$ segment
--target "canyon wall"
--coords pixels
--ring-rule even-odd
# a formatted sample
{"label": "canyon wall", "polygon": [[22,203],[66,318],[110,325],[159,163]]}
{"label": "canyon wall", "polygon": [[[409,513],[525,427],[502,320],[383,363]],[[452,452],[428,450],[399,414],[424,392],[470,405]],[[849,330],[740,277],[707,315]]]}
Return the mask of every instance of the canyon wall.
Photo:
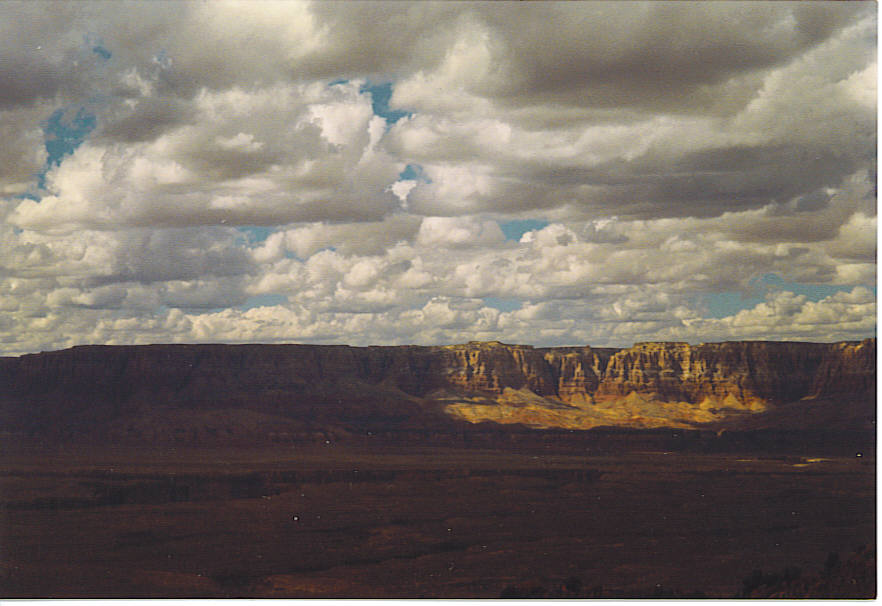
{"label": "canyon wall", "polygon": [[8,432],[71,434],[97,432],[102,435],[140,437],[184,434],[203,439],[225,435],[281,437],[347,432],[354,433],[409,428],[450,428],[466,423],[521,424],[534,427],[584,429],[598,426],[727,428],[749,423],[812,425],[838,418],[844,426],[870,427],[875,421],[876,339],[845,343],[734,342],[691,345],[684,343],[641,343],[626,349],[579,347],[544,348],[488,342],[432,347],[409,346],[371,347],[300,345],[202,345],[82,346],[67,350],[0,359],[0,425]]}
{"label": "canyon wall", "polygon": [[824,406],[824,415],[787,420],[787,424],[810,425],[822,416],[827,423],[836,413],[847,422],[869,428],[874,420],[876,351],[874,338],[856,342],[826,344],[779,342],[732,342],[691,345],[684,343],[639,343],[628,349],[559,348],[539,349],[495,343],[475,343],[447,348],[449,380],[466,391],[482,391],[497,396],[488,402],[476,397],[447,398],[448,411],[472,422],[487,421],[580,429],[604,425],[640,427],[740,426],[759,413],[770,413],[785,405],[800,402]]}

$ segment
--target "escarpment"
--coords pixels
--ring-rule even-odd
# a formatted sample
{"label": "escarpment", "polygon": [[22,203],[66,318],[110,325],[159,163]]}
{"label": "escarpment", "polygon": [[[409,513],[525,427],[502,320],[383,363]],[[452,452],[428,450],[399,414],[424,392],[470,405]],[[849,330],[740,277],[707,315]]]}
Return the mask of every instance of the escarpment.
{"label": "escarpment", "polygon": [[537,349],[527,345],[509,345],[496,342],[472,342],[465,345],[448,346],[437,350],[440,355],[445,374],[444,383],[469,392],[483,392],[500,395],[506,389],[526,389],[540,396],[557,397],[565,400],[578,399],[596,390],[607,362],[615,349],[594,349],[590,347],[554,348]]}
{"label": "escarpment", "polygon": [[599,392],[608,395],[624,395],[633,391],[655,393],[667,400],[700,401],[705,398],[724,400],[728,397],[740,401],[752,400],[777,403],[797,400],[810,394],[819,367],[825,359],[841,357],[835,348],[798,343],[754,342],[691,345],[684,343],[643,343],[619,352],[612,357]]}
{"label": "escarpment", "polygon": [[733,342],[692,345],[684,343],[640,343],[626,349],[579,347],[541,348],[487,341],[447,346],[200,345],[82,346],[67,350],[0,359],[0,432],[69,436],[79,434],[155,439],[185,435],[203,439],[231,436],[249,439],[263,436],[290,437],[406,430],[453,431],[464,423],[519,424],[539,428],[586,429],[599,426],[652,427],[820,426],[835,421],[839,426],[869,428],[875,419],[876,339],[845,343]]}

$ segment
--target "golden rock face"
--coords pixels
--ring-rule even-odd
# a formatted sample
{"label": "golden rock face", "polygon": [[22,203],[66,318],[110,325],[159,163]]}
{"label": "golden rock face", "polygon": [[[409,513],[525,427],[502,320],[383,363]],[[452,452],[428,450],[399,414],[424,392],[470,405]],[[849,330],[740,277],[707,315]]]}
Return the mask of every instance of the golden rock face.
{"label": "golden rock face", "polygon": [[639,428],[655,428],[659,427],[686,428],[723,421],[727,418],[766,411],[766,404],[759,400],[742,403],[729,394],[722,402],[707,398],[698,403],[659,400],[657,394],[640,394],[634,391],[623,397],[605,396],[597,400],[584,396],[566,403],[542,397],[525,390],[513,390],[509,388],[491,403],[484,398],[458,398],[445,406],[446,412],[452,416],[474,423],[489,421],[500,423],[521,424],[538,428],[588,429],[600,426],[619,426]]}
{"label": "golden rock face", "polygon": [[460,389],[460,397],[443,399],[448,415],[471,422],[521,423],[528,426],[585,429],[600,426],[620,426],[640,428],[666,427],[681,428],[724,423],[767,411],[785,403],[871,392],[875,383],[875,340],[869,339],[859,343],[816,344],[802,343],[748,342],[692,345],[684,343],[640,343],[628,349],[554,348],[542,350],[499,344],[470,344],[447,349],[455,354],[448,360],[448,385]]}

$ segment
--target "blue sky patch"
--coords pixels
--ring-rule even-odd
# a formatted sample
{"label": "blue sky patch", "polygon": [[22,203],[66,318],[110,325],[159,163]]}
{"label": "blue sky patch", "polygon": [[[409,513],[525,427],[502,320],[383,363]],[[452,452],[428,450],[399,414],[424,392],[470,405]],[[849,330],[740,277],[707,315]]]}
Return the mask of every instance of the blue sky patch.
{"label": "blue sky patch", "polygon": [[723,292],[721,293],[711,293],[704,296],[704,302],[707,307],[708,311],[707,315],[712,318],[722,318],[735,315],[742,310],[752,308],[765,300],[763,297],[744,297],[741,293],[733,292]]}
{"label": "blue sky patch", "polygon": [[275,229],[273,227],[249,225],[245,226],[237,226],[236,230],[245,235],[248,243],[251,244],[263,243]]}
{"label": "blue sky patch", "polygon": [[153,62],[158,65],[162,69],[168,69],[173,64],[172,59],[168,56],[166,51],[162,48],[153,58]]}
{"label": "blue sky patch", "polygon": [[[808,284],[789,281],[774,273],[768,273],[750,281],[750,285],[752,292],[749,296],[736,292],[711,293],[704,296],[704,302],[707,307],[709,317],[716,318],[722,318],[734,315],[743,309],[751,309],[760,303],[764,302],[768,293],[774,291],[784,291],[805,296],[809,301],[816,302],[839,292],[850,292],[855,285]],[[874,294],[877,288],[872,287]]]}
{"label": "blue sky patch", "polygon": [[240,307],[241,310],[246,310],[261,307],[273,306],[286,304],[289,301],[285,295],[277,294],[263,294],[250,297]]}
{"label": "blue sky patch", "polygon": [[93,46],[91,51],[103,59],[108,61],[112,57],[112,53],[104,47],[100,43]]}
{"label": "blue sky patch", "polygon": [[549,225],[549,222],[542,220],[529,219],[525,220],[516,220],[498,223],[507,240],[519,241],[525,232],[539,230]]}
{"label": "blue sky patch", "polygon": [[111,51],[106,48],[102,39],[90,34],[84,36],[83,40],[84,42],[84,47],[105,61],[109,60],[112,56]]}
{"label": "blue sky patch", "polygon": [[[88,112],[84,108],[80,108],[73,118],[66,120],[65,115],[71,113],[63,109],[55,110],[44,125],[44,144],[47,154],[46,164],[37,176],[37,186],[42,189],[45,185],[46,173],[53,167],[59,165],[64,157],[73,153],[85,140],[97,124],[96,116]],[[37,200],[32,194],[26,194],[22,196]]]}
{"label": "blue sky patch", "polygon": [[837,293],[845,291],[851,291],[855,286],[843,285],[819,284],[810,284],[791,282],[774,273],[768,273],[755,280],[751,283],[754,288],[762,288],[765,292],[773,290],[779,290],[791,292],[798,295],[804,295],[809,300],[815,302]]}
{"label": "blue sky patch", "polygon": [[65,109],[56,110],[49,118],[44,128],[45,146],[48,155],[47,160],[47,166],[58,165],[65,156],[70,154],[85,141],[88,135],[97,126],[97,120],[95,116],[87,112],[84,108],[80,108],[72,119],[65,121]]}
{"label": "blue sky patch", "polygon": [[399,180],[408,180],[421,181],[427,183],[432,183],[431,179],[425,175],[423,167],[417,164],[408,164],[405,168],[399,175]]}
{"label": "blue sky patch", "polygon": [[517,299],[492,297],[486,297],[482,299],[486,306],[494,308],[504,312],[508,312],[521,309],[523,305],[521,301]]}
{"label": "blue sky patch", "polygon": [[393,110],[389,108],[389,102],[391,98],[393,89],[392,84],[388,82],[380,84],[373,84],[368,81],[361,87],[360,93],[371,93],[373,113],[386,119],[387,123],[391,124],[396,122],[403,117],[409,117],[412,113],[402,110]]}

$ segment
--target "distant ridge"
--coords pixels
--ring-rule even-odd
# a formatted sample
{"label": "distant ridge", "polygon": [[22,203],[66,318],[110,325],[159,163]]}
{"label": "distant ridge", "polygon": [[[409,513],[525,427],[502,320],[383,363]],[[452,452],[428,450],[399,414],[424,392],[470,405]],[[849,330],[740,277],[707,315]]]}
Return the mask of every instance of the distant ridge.
{"label": "distant ridge", "polygon": [[873,430],[875,421],[876,339],[835,343],[808,343],[756,341],[690,344],[678,342],[638,343],[629,348],[556,347],[544,348],[493,341],[441,346],[253,345],[196,344],[192,345],[80,346],[65,350],[0,358],[0,424],[7,435],[101,439],[115,441],[164,440],[206,442],[230,440],[296,440],[397,431],[457,431],[462,427],[491,423],[502,429],[516,425],[538,429],[641,428],[759,429],[763,428]]}

